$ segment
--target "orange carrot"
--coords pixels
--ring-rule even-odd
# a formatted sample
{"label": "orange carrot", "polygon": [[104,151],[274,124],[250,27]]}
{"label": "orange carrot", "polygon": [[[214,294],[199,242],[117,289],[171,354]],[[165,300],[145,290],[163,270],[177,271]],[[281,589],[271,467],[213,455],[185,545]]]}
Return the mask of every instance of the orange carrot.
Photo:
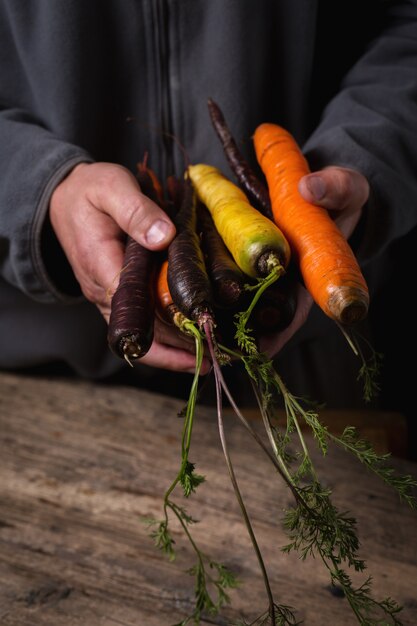
{"label": "orange carrot", "polygon": [[157,284],[156,288],[157,298],[157,303],[161,308],[161,310],[165,310],[169,308],[173,303],[172,297],[169,289],[167,279],[168,266],[168,262],[166,259],[162,264],[157,277]]}
{"label": "orange carrot", "polygon": [[161,266],[157,277],[155,290],[156,310],[156,315],[163,321],[167,323],[172,324],[185,334],[194,338],[199,343],[198,331],[197,331],[193,322],[182,313],[174,302],[168,284],[168,260],[164,260]]}
{"label": "orange carrot", "polygon": [[257,127],[254,136],[254,142],[257,159],[266,177],[270,194],[274,220],[286,237],[294,254],[298,261],[305,285],[316,302],[329,317],[343,324],[352,324],[365,318],[369,304],[369,295],[367,285],[354,255],[348,243],[325,209],[306,202],[298,191],[298,182],[302,177],[310,172],[307,162],[293,137],[283,128],[275,124],[265,123]]}
{"label": "orange carrot", "polygon": [[174,303],[168,285],[168,261],[164,259],[159,271],[156,282],[156,312],[163,320],[169,323],[172,323],[182,330],[184,330],[183,326],[186,319]]}

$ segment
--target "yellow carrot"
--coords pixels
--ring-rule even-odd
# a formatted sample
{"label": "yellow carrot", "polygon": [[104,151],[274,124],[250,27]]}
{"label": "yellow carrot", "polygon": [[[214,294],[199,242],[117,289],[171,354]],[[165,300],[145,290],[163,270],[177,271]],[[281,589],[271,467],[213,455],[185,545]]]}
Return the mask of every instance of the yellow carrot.
{"label": "yellow carrot", "polygon": [[282,233],[276,225],[250,205],[245,194],[216,168],[205,164],[189,165],[188,172],[200,200],[209,209],[216,227],[224,242],[240,269],[251,277],[265,277],[275,268],[281,267],[283,271],[287,267],[290,256],[289,244]]}

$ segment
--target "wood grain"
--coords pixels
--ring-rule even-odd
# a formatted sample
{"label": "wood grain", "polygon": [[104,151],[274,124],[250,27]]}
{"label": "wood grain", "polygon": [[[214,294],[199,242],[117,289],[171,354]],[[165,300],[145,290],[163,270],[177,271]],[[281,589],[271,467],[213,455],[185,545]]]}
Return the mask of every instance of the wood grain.
{"label": "wood grain", "polygon": [[[170,564],[154,547],[142,519],[152,516],[161,517],[162,494],[178,470],[181,421],[177,416],[181,402],[128,387],[114,387],[78,381],[51,380],[0,374],[0,625],[9,626],[171,626],[190,612],[193,601],[193,581],[184,571],[194,563],[191,550],[175,526],[177,560]],[[283,509],[291,504],[290,494],[241,426],[228,416],[226,433],[239,480],[278,600],[297,608],[297,617],[308,626],[328,624],[348,626],[356,624],[344,599],[330,592],[328,576],[319,562],[309,559],[304,562],[279,550],[287,541],[281,526]],[[417,625],[417,515],[399,502],[397,496],[355,461],[339,450],[332,450],[325,459],[313,453],[323,481],[334,489],[334,502],[342,509],[348,509],[357,517],[363,555],[374,578],[375,597],[390,595],[404,606],[403,624]],[[214,410],[200,407],[194,432],[191,459],[208,480],[187,503],[187,510],[201,521],[192,530],[202,550],[233,568],[238,574],[242,585],[231,593],[232,603],[219,616],[207,618],[202,624],[225,625],[242,616],[251,621],[267,606],[259,570],[233,494],[221,452]],[[417,475],[416,465],[396,460],[397,468]]]}

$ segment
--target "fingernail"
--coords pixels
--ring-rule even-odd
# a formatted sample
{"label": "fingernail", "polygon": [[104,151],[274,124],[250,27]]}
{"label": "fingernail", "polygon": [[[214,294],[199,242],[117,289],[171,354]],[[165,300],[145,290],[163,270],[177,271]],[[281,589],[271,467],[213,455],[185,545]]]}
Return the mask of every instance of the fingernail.
{"label": "fingernail", "polygon": [[314,199],[318,201],[322,199],[325,195],[326,191],[326,186],[324,180],[319,176],[312,176],[306,179],[306,184],[308,189],[312,195]]}
{"label": "fingernail", "polygon": [[168,234],[170,230],[170,224],[165,221],[161,220],[156,220],[152,225],[147,232],[145,237],[147,243],[153,245],[158,244],[162,242],[166,239]]}

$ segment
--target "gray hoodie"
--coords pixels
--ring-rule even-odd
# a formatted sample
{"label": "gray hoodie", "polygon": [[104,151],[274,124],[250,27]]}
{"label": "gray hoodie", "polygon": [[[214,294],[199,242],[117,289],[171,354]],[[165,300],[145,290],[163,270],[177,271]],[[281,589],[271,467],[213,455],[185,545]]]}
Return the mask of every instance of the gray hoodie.
{"label": "gray hoodie", "polygon": [[182,143],[192,161],[205,161],[229,171],[207,115],[206,100],[210,96],[220,104],[235,136],[249,160],[254,161],[250,135],[261,121],[277,122],[291,131],[302,145],[313,169],[332,164],[357,168],[368,178],[372,189],[358,254],[375,293],[379,287],[384,255],[417,226],[417,2],[293,0],[0,0],[0,367],[19,367],[61,360],[82,376],[104,376],[122,366],[107,348],[105,323],[93,306],[82,298],[77,284],[48,223],[48,204],[53,189],[77,163],[84,161],[112,161],[133,170],[146,150],[161,179],[184,170],[184,155],[165,133],[171,133]]}

